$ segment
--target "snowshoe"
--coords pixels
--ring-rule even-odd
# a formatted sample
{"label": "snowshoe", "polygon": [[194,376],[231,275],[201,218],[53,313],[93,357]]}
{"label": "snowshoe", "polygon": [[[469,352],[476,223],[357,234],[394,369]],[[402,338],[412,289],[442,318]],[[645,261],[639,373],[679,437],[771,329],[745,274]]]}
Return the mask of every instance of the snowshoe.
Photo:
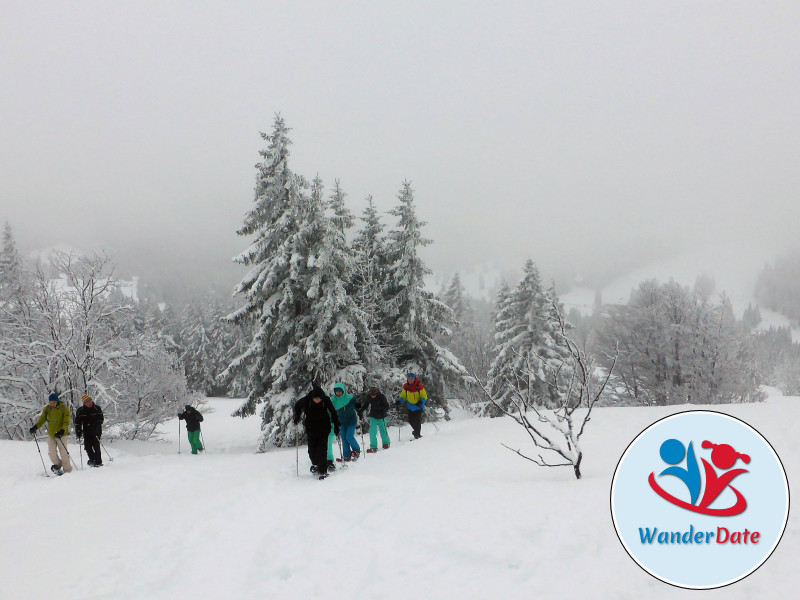
{"label": "snowshoe", "polygon": [[356,461],[360,456],[360,452],[356,451],[353,451],[351,455],[351,459],[352,461]]}
{"label": "snowshoe", "polygon": [[64,470],[60,467],[55,465],[51,465],[51,470],[56,476],[60,476],[64,474]]}
{"label": "snowshoe", "polygon": [[94,462],[93,467],[98,468],[103,466],[103,463],[95,463]]}
{"label": "snowshoe", "polygon": [[90,467],[94,467],[95,465],[94,461],[93,460],[89,460],[88,459],[87,464]]}
{"label": "snowshoe", "polygon": [[336,469],[336,466],[333,460],[329,460],[327,466],[329,471],[332,471]]}
{"label": "snowshoe", "polygon": [[323,474],[320,474],[318,478],[320,480],[326,479],[330,475],[327,473]]}
{"label": "snowshoe", "polygon": [[312,474],[316,474],[318,473],[318,469],[316,465],[311,465],[310,470],[310,471]]}
{"label": "snowshoe", "polygon": [[366,453],[371,454],[376,453],[379,451],[376,449],[370,448],[366,450]]}

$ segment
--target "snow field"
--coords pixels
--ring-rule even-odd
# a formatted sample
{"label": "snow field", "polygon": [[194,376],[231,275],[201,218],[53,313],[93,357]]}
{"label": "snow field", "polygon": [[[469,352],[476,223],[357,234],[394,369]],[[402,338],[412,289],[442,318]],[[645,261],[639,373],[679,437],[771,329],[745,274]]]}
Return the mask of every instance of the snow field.
{"label": "snow field", "polygon": [[[509,419],[459,419],[439,426],[423,425],[424,439],[411,443],[408,426],[398,444],[396,427],[390,430],[392,448],[363,458],[322,482],[310,477],[305,446],[300,449],[300,479],[295,476],[295,449],[254,454],[260,423],[228,417],[239,401],[213,398],[203,424],[209,453],[192,457],[183,438],[181,455],[177,454],[177,420],[165,426],[164,442],[104,442],[116,459],[101,469],[89,469],[46,480],[33,442],[0,442],[0,599],[213,598],[436,598],[684,598],[695,592],[673,588],[650,577],[628,557],[614,533],[609,510],[610,483],[617,462],[628,443],[652,421],[687,408],[596,408],[585,436],[584,480],[577,481],[569,468],[541,469],[507,451],[500,443],[529,450],[527,435]],[[766,436],[783,460],[791,484],[800,462],[798,398],[771,397],[762,404],[711,407],[744,419]],[[711,598],[793,597],[798,579],[795,568],[800,524],[793,513],[777,551],[758,572],[731,587],[704,593]],[[78,447],[72,438],[69,449],[78,463]]]}

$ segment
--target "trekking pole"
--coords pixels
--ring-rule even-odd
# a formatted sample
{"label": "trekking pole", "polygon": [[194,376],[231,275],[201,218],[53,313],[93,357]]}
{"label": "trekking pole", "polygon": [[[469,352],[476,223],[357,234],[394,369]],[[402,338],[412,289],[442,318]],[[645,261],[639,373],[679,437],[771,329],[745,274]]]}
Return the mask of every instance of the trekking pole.
{"label": "trekking pole", "polygon": [[114,458],[110,455],[110,453],[106,448],[99,437],[98,436],[98,440],[100,443],[101,447],[105,450],[110,462],[114,462]]}
{"label": "trekking pole", "polygon": [[365,451],[364,432],[364,427],[362,422],[361,429],[361,441],[362,451],[366,457],[367,452]]}
{"label": "trekking pole", "polygon": [[427,420],[431,421],[430,422],[435,428],[437,432],[437,434],[440,430],[433,419],[427,419],[427,416],[425,412],[422,413],[425,414]]}
{"label": "trekking pole", "polygon": [[40,457],[46,477],[50,477],[47,471],[43,458],[36,434],[34,432],[33,437],[33,438],[36,443],[36,445],[40,455]]}
{"label": "trekking pole", "polygon": [[181,427],[180,418],[178,421],[179,428],[178,445],[178,453],[180,456],[181,452]]}
{"label": "trekking pole", "polygon": [[82,446],[80,442],[80,438],[78,438],[78,442],[79,446],[80,456],[81,470],[83,470],[83,463],[82,450]]}
{"label": "trekking pole", "polygon": [[298,478],[299,476],[299,455],[298,436],[298,432],[296,426],[295,428],[295,436],[296,458],[296,474]]}
{"label": "trekking pole", "polygon": [[340,450],[340,456],[342,467],[343,468],[348,466],[344,461],[343,454],[343,450],[341,438],[340,436],[337,436],[338,445]]}
{"label": "trekking pole", "polygon": [[200,435],[201,441],[203,447],[202,451],[206,453],[207,449],[202,432],[202,428],[200,431]]}
{"label": "trekking pole", "polygon": [[73,466],[77,471],[77,466],[74,462],[74,460],[72,460],[71,455],[68,451],[65,444],[64,443],[62,438],[56,438],[57,442],[61,444],[61,446],[64,450],[68,457],[69,462],[73,465]]}

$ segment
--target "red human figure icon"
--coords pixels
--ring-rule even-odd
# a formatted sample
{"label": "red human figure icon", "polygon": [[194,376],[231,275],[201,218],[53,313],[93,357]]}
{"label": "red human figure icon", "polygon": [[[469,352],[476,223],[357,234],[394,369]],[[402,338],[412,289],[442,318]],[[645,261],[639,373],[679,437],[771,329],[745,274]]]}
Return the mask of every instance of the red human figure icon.
{"label": "red human figure icon", "polygon": [[[745,469],[735,469],[718,476],[715,470],[705,459],[701,459],[704,467],[706,478],[705,492],[699,506],[706,509],[738,475],[749,472]],[[738,453],[728,444],[714,444],[709,441],[702,441],[702,448],[707,449],[712,448],[711,459],[714,465],[720,469],[730,469],[738,459],[749,465],[750,459],[749,455]],[[736,504],[728,510],[727,514],[732,515],[738,514],[744,511],[746,507],[746,500],[736,488],[730,486],[737,498]]]}

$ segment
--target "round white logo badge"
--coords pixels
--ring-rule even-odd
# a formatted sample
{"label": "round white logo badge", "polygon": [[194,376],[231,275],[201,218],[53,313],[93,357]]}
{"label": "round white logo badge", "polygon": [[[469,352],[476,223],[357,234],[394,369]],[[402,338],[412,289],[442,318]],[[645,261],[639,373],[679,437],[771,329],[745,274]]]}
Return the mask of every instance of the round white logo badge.
{"label": "round white logo badge", "polygon": [[611,487],[611,513],[618,536],[628,554],[648,573],[669,584],[689,589],[707,589],[725,586],[748,576],[765,562],[777,546],[785,529],[789,512],[789,486],[781,461],[772,447],[762,435],[743,421],[725,414],[708,411],[688,411],[661,419],[640,433],[627,448],[617,466]]}

